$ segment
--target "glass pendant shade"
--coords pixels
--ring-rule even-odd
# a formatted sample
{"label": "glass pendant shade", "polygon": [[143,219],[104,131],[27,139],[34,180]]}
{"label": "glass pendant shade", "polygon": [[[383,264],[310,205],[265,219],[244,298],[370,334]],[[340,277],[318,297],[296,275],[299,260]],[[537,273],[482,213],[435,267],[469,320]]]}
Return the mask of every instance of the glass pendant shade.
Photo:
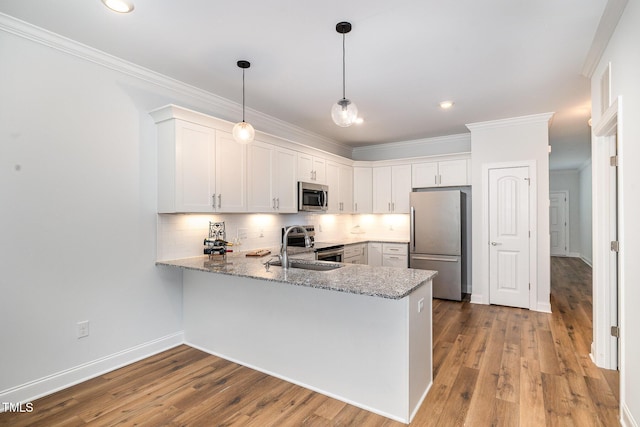
{"label": "glass pendant shade", "polygon": [[356,105],[348,99],[342,98],[333,105],[331,109],[331,117],[335,124],[341,127],[348,127],[352,125],[356,120],[358,116],[358,110]]}
{"label": "glass pendant shade", "polygon": [[238,123],[234,126],[232,131],[233,137],[237,142],[242,143],[249,143],[253,141],[255,136],[255,131],[252,125],[243,121]]}

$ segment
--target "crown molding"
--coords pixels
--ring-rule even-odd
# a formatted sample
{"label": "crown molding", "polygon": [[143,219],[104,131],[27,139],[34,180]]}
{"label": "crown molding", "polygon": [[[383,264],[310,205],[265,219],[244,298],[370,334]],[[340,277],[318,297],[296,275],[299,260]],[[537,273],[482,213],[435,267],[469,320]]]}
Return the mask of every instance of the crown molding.
{"label": "crown molding", "polygon": [[545,113],[512,118],[466,124],[466,125],[471,131],[494,128],[514,126],[529,124],[539,123],[543,122],[548,124],[550,126],[553,117],[555,113],[550,111],[549,113]]}
{"label": "crown molding", "polygon": [[597,28],[591,45],[582,68],[581,74],[588,78],[592,77],[594,72],[604,53],[629,0],[608,0]]}
{"label": "crown molding", "polygon": [[467,152],[470,150],[471,138],[470,133],[464,133],[445,136],[426,138],[414,140],[394,142],[363,146],[354,148],[352,154],[353,160],[365,161],[391,159],[396,159],[403,156],[408,157],[423,156],[446,155]]}
{"label": "crown molding", "polygon": [[[201,89],[114,56],[8,15],[0,13],[0,30],[51,48],[141,80],[194,99],[207,105],[218,114],[224,114],[223,120],[230,117],[240,117],[242,110],[242,105]],[[276,135],[306,146],[319,149],[346,157],[351,157],[352,147],[344,145],[338,142],[253,109],[246,108],[252,117],[252,123],[256,129],[268,134]]]}

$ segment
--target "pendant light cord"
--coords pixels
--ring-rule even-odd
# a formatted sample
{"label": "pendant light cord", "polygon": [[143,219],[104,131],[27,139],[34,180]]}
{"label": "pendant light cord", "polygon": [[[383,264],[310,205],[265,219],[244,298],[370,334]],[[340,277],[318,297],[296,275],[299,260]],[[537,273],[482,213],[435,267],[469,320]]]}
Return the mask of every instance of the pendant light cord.
{"label": "pendant light cord", "polygon": [[245,70],[243,67],[242,76],[242,90],[243,88],[242,97],[242,121],[245,122]]}
{"label": "pendant light cord", "polygon": [[346,99],[346,80],[345,73],[346,75],[345,59],[346,55],[345,54],[345,33],[343,33],[343,50],[343,56],[342,60],[343,64],[343,99]]}

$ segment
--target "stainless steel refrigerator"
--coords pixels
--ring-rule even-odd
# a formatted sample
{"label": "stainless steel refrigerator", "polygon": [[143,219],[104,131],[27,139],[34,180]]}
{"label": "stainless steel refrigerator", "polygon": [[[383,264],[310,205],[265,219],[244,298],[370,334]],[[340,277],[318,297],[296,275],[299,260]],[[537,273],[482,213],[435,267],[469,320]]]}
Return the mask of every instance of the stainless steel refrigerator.
{"label": "stainless steel refrigerator", "polygon": [[462,297],[462,288],[466,281],[466,194],[459,190],[448,190],[446,191],[433,191],[411,192],[410,197],[411,214],[410,247],[410,257],[409,264],[410,268],[433,270],[439,271],[433,281],[433,298],[461,301]]}

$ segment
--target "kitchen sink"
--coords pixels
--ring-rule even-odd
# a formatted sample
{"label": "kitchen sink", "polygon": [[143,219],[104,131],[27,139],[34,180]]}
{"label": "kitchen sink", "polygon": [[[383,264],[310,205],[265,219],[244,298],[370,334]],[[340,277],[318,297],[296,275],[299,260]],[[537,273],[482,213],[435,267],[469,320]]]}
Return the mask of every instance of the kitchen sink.
{"label": "kitchen sink", "polygon": [[[296,260],[290,260],[290,269],[301,269],[317,271],[329,271],[337,269],[343,267],[343,265],[338,263],[334,263],[318,261]],[[280,261],[275,261],[270,263],[271,266],[276,266],[280,267],[282,266]]]}

